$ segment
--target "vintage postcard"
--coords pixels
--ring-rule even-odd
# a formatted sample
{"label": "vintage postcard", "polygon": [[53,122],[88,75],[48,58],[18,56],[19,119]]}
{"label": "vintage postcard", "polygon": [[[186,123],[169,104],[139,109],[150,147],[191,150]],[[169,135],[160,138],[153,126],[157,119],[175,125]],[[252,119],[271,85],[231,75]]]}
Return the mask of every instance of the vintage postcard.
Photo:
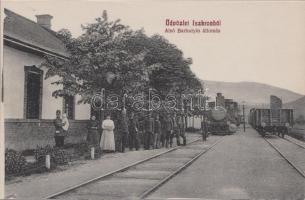
{"label": "vintage postcard", "polygon": [[230,1],[170,0],[164,1],[112,0],[4,0],[0,2],[1,15],[1,125],[0,198],[7,199],[205,199],[305,199],[305,1]]}

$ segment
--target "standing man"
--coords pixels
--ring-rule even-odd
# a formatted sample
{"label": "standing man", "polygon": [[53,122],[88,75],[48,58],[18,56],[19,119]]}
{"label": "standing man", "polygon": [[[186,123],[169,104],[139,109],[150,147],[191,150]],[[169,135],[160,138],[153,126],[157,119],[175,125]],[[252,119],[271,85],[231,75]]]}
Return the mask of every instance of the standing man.
{"label": "standing man", "polygon": [[208,133],[206,121],[202,121],[201,124],[201,128],[203,140],[204,141],[208,140],[207,139]]}
{"label": "standing man", "polygon": [[90,145],[95,146],[99,145],[100,135],[98,130],[99,126],[99,122],[97,121],[95,116],[93,115],[91,118],[90,122],[89,122],[87,127],[88,129],[88,131],[87,140]]}
{"label": "standing man", "polygon": [[165,137],[164,137],[165,139],[165,147],[168,148],[169,143],[170,145],[171,136],[173,129],[173,124],[169,114],[167,114],[164,118],[164,128],[163,130],[165,134],[164,133]]}
{"label": "standing man", "polygon": [[60,110],[56,110],[56,119],[53,120],[53,123],[55,127],[55,133],[54,137],[55,139],[55,143],[56,147],[60,147],[60,148],[64,146],[64,141],[63,124],[61,117],[60,119],[61,113],[61,111]]}
{"label": "standing man", "polygon": [[183,144],[184,146],[186,145],[186,141],[185,128],[185,121],[183,115],[182,115],[178,118],[179,124],[179,128],[180,138],[181,136],[183,140]]}
{"label": "standing man", "polygon": [[161,147],[165,147],[165,143],[166,139],[165,140],[166,136],[165,123],[165,117],[163,114],[160,119],[159,118],[161,125],[161,132],[160,141],[160,145]]}
{"label": "standing man", "polygon": [[159,119],[159,115],[156,115],[156,117],[154,123],[154,147],[155,149],[160,148],[160,144],[161,132],[161,123]]}
{"label": "standing man", "polygon": [[126,109],[124,107],[122,111],[121,126],[121,134],[120,132],[121,141],[120,139],[121,152],[125,152],[125,148],[127,140],[128,134],[128,122],[126,113]]}
{"label": "standing man", "polygon": [[139,140],[138,136],[139,126],[138,120],[135,117],[133,112],[132,112],[130,117],[128,126],[129,134],[129,149],[132,150],[133,150],[134,147],[137,151],[139,148]]}
{"label": "standing man", "polygon": [[173,139],[173,137],[176,137],[177,145],[178,146],[180,146],[180,139],[179,134],[180,136],[179,130],[178,123],[176,115],[176,113],[174,113],[172,120],[173,126],[173,130],[171,134],[170,141],[170,147],[172,147]]}
{"label": "standing man", "polygon": [[154,120],[151,116],[151,113],[149,113],[144,123],[145,128],[144,139],[144,148],[145,150],[149,150],[150,148],[151,143],[153,138],[154,128]]}

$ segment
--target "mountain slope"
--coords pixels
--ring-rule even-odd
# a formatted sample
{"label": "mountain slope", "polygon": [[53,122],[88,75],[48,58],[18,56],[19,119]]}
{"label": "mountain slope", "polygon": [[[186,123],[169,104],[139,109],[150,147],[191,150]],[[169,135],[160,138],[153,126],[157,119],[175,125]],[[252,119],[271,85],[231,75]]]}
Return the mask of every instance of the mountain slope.
{"label": "mountain slope", "polygon": [[305,116],[305,96],[302,97],[294,101],[286,103],[285,105],[284,103],[284,107],[287,108],[294,109],[294,116],[297,117],[300,115],[301,115]]}
{"label": "mountain slope", "polygon": [[227,98],[231,98],[238,102],[245,101],[249,105],[265,104],[269,104],[270,95],[275,95],[282,99],[283,103],[287,102],[291,102],[303,97],[303,95],[293,92],[289,90],[269,85],[260,83],[252,82],[225,82],[215,81],[203,80],[204,84],[208,89],[207,94],[211,96],[213,100],[217,92],[221,92]]}

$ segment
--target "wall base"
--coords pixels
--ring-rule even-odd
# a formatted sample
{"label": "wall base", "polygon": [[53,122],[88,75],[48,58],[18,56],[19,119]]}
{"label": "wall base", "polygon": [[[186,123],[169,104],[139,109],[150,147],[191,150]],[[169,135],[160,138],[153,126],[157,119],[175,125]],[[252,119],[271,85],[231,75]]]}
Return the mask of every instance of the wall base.
{"label": "wall base", "polygon": [[[50,145],[55,145],[54,136],[55,129],[53,124],[53,120],[40,120],[18,119],[5,119],[5,148],[14,149],[20,151],[31,149],[36,149],[37,145],[41,146]],[[69,128],[68,135],[65,140],[65,143],[71,143],[73,144],[86,141],[87,131],[87,126],[88,120],[69,120],[70,127]]]}

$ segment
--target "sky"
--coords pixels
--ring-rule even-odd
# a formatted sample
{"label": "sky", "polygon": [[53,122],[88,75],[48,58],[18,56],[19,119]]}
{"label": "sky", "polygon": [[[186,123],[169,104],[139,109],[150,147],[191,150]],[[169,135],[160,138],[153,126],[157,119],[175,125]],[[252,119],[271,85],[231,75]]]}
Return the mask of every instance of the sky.
{"label": "sky", "polygon": [[[136,0],[130,1],[116,0],[112,1],[100,0],[83,1],[77,0],[63,1],[55,0],[17,1],[2,1],[4,7],[35,21],[37,14],[49,14],[53,15],[52,24],[52,29],[56,31],[62,28],[68,28],[75,37],[82,33],[81,24],[91,23],[96,18],[102,15],[103,10],[107,10],[110,20],[120,19],[123,24],[128,25],[135,30],[143,28],[148,35],[161,34],[183,51],[185,57],[190,57],[194,60],[191,68],[199,79],[232,82],[250,81],[264,83],[283,88],[305,95],[305,2],[299,1],[197,1],[176,0],[160,1],[144,1]],[[165,24],[166,19],[177,20],[202,20],[206,21],[215,20],[221,20],[220,33],[176,33],[166,33],[164,29],[169,28]],[[178,29],[187,27],[174,27]],[[186,28],[198,28],[190,26]]]}

